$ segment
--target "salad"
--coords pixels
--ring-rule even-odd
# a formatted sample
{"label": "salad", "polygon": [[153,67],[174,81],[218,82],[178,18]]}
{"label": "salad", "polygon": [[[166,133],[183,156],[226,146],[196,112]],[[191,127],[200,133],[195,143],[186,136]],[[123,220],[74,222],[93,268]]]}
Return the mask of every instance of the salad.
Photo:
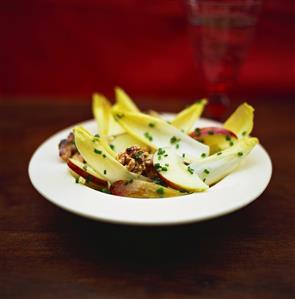
{"label": "salad", "polygon": [[106,97],[98,93],[93,95],[92,108],[93,114],[97,124],[97,134],[94,135],[81,126],[76,126],[66,139],[61,140],[59,144],[59,156],[66,162],[71,174],[76,182],[99,191],[127,197],[146,198],[172,197],[197,192],[205,192],[213,185],[217,183],[237,168],[258,142],[257,138],[249,136],[253,128],[254,109],[246,103],[239,106],[225,122],[222,126],[204,127],[198,127],[194,126],[201,115],[207,103],[206,98],[198,101],[181,111],[170,121],[165,120],[161,115],[156,112],[145,113],[139,110],[135,103],[122,89],[117,87],[114,92],[116,101],[113,106]]}

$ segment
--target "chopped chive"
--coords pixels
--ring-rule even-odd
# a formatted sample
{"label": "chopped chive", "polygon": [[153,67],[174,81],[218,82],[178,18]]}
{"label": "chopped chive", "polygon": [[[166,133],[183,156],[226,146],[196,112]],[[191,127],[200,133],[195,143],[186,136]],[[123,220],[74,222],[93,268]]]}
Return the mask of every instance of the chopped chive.
{"label": "chopped chive", "polygon": [[178,143],[176,145],[176,149],[180,149],[178,148],[180,147]]}
{"label": "chopped chive", "polygon": [[224,138],[228,141],[232,140],[230,139],[232,138],[228,135]]}
{"label": "chopped chive", "polygon": [[247,133],[247,131],[243,131],[242,134],[242,136],[245,136]]}
{"label": "chopped chive", "polygon": [[120,119],[124,117],[124,114],[122,113],[117,113],[116,115],[118,119]]}
{"label": "chopped chive", "polygon": [[200,128],[195,128],[194,133],[195,131],[196,136],[200,136],[201,134],[201,132]]}
{"label": "chopped chive", "polygon": [[203,158],[205,158],[207,156],[206,153],[202,153],[201,156]]}
{"label": "chopped chive", "polygon": [[113,151],[115,148],[116,147],[112,144],[110,144],[110,147]]}
{"label": "chopped chive", "polygon": [[209,174],[210,172],[210,171],[206,169],[205,168],[203,172],[206,174]]}
{"label": "chopped chive", "polygon": [[157,189],[156,192],[161,195],[165,194],[163,193],[165,192],[163,187],[161,187]]}
{"label": "chopped chive", "polygon": [[165,154],[164,157],[168,157],[168,154]]}
{"label": "chopped chive", "polygon": [[243,156],[243,152],[238,152],[237,155],[239,156]]}
{"label": "chopped chive", "polygon": [[168,167],[170,165],[167,163],[165,163],[165,166]]}
{"label": "chopped chive", "polygon": [[98,134],[96,134],[93,136],[99,138],[101,136]]}
{"label": "chopped chive", "polygon": [[107,170],[105,170],[103,172],[105,176],[107,174]]}
{"label": "chopped chive", "polygon": [[203,178],[203,182],[207,181],[206,180],[206,178]]}
{"label": "chopped chive", "polygon": [[144,137],[148,139],[150,141],[154,140],[153,139],[153,138],[150,134],[149,132],[145,132],[144,135]]}
{"label": "chopped chive", "polygon": [[154,166],[156,170],[160,169],[161,167],[160,163],[156,163]]}
{"label": "chopped chive", "polygon": [[162,171],[166,172],[167,170],[168,172],[168,168],[166,167],[162,167],[161,170]]}
{"label": "chopped chive", "polygon": [[232,141],[230,141],[229,145],[232,146],[234,145],[234,142]]}
{"label": "chopped chive", "polygon": [[80,177],[79,176],[75,178],[75,183],[79,184],[77,183],[79,183],[79,179]]}
{"label": "chopped chive", "polygon": [[209,130],[208,133],[210,135],[214,135],[214,131],[213,130]]}
{"label": "chopped chive", "polygon": [[162,185],[163,183],[159,177],[155,177],[153,180],[153,181],[155,184],[159,184]]}
{"label": "chopped chive", "polygon": [[177,142],[177,139],[174,135],[172,138],[171,136],[170,143],[173,144]]}
{"label": "chopped chive", "polygon": [[222,153],[223,152],[218,152],[217,155],[221,155]]}
{"label": "chopped chive", "polygon": [[185,153],[182,153],[182,157],[185,158]]}
{"label": "chopped chive", "polygon": [[104,154],[101,156],[104,158],[106,158],[106,155]]}
{"label": "chopped chive", "polygon": [[189,166],[188,165],[187,170],[190,174],[193,174],[194,173],[194,169],[193,169]]}
{"label": "chopped chive", "polygon": [[160,155],[164,154],[167,152],[161,148],[159,148],[157,154]]}
{"label": "chopped chive", "polygon": [[100,150],[94,149],[94,152],[97,154],[102,154],[102,151]]}
{"label": "chopped chive", "polygon": [[105,193],[110,194],[110,191],[106,188],[104,188],[100,190],[101,192]]}
{"label": "chopped chive", "polygon": [[147,125],[151,128],[154,128],[155,127],[155,123],[150,123]]}
{"label": "chopped chive", "polygon": [[135,160],[139,160],[141,157],[143,153],[143,151],[139,151],[135,154],[134,158]]}

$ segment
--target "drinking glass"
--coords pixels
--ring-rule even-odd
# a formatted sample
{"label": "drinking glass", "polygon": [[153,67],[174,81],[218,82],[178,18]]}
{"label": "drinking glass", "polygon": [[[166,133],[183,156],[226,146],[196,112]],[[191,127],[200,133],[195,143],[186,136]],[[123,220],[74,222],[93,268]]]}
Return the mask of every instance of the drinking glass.
{"label": "drinking glass", "polygon": [[187,0],[188,15],[188,19],[193,46],[194,54],[200,76],[205,88],[209,102],[208,109],[210,116],[216,119],[222,119],[229,103],[228,94],[237,80],[240,68],[243,62],[250,43],[261,6],[261,1],[255,0]]}

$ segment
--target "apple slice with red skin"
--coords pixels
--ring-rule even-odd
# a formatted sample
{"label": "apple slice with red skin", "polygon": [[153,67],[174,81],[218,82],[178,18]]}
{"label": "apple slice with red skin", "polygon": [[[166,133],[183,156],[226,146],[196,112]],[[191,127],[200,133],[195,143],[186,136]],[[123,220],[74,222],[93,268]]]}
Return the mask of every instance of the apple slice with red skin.
{"label": "apple slice with red skin", "polygon": [[204,127],[202,128],[197,128],[192,132],[189,135],[196,140],[200,142],[202,142],[210,147],[210,155],[211,155],[217,152],[225,149],[233,145],[238,138],[236,134],[229,130],[221,127]]}
{"label": "apple slice with red skin", "polygon": [[86,180],[86,182],[90,182],[98,187],[102,189],[104,188],[108,188],[108,181],[97,175],[95,171],[92,169],[86,164],[79,161],[73,159],[69,159],[67,163],[68,166],[72,171]]}

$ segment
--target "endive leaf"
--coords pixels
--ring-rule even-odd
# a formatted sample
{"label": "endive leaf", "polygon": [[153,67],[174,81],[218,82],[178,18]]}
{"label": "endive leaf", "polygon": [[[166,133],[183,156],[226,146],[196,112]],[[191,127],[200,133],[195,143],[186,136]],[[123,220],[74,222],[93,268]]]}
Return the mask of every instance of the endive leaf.
{"label": "endive leaf", "polygon": [[98,173],[104,178],[106,178],[110,183],[120,180],[128,180],[137,178],[147,180],[147,178],[138,175],[134,173],[130,172],[109,153],[105,148],[102,142],[102,138],[93,136],[87,130],[82,127],[75,127],[74,130],[75,139],[75,143],[80,153],[86,162]]}
{"label": "endive leaf", "polygon": [[254,112],[254,108],[248,104],[244,103],[238,107],[234,112],[226,121],[223,126],[225,128],[235,133],[239,138],[247,136],[249,136],[252,131],[253,127]]}
{"label": "endive leaf", "polygon": [[[139,112],[138,108],[132,100],[127,94],[124,90],[119,87],[115,87],[115,96],[116,104],[112,106],[112,111],[122,110],[123,111]],[[112,136],[118,135],[124,133],[124,129],[116,122],[114,121],[113,117],[110,118],[109,129],[109,135]]]}
{"label": "endive leaf", "polygon": [[140,112],[139,108],[136,105],[123,89],[119,87],[115,87],[115,96],[117,108],[123,110],[123,111]]}
{"label": "endive leaf", "polygon": [[177,128],[187,133],[190,132],[195,123],[199,118],[203,111],[206,104],[207,104],[207,99],[203,99],[191,105],[177,114],[175,118],[172,120],[171,124]]}
{"label": "endive leaf", "polygon": [[155,151],[156,150],[161,147],[173,146],[180,154],[185,153],[189,159],[196,160],[200,158],[202,154],[208,155],[209,151],[209,147],[195,140],[163,120],[141,113],[129,113],[131,112],[121,113],[115,113],[115,118],[124,129],[130,134],[141,141]]}
{"label": "endive leaf", "polygon": [[113,150],[117,153],[125,152],[126,148],[130,147],[134,145],[137,145],[141,147],[145,147],[146,145],[141,141],[137,139],[133,136],[125,132],[126,133],[119,134],[112,137],[111,142],[111,146]]}
{"label": "endive leaf", "polygon": [[217,182],[230,173],[237,167],[240,163],[251,151],[258,142],[258,139],[253,137],[246,137],[236,141],[235,145],[229,148],[210,156],[200,161],[192,163],[190,166],[199,176],[206,184],[211,185]]}
{"label": "endive leaf", "polygon": [[93,93],[92,106],[92,111],[98,126],[98,133],[103,136],[107,136],[109,132],[109,124],[112,117],[111,109],[111,105],[107,98],[102,95],[103,94],[96,93],[94,95]]}

